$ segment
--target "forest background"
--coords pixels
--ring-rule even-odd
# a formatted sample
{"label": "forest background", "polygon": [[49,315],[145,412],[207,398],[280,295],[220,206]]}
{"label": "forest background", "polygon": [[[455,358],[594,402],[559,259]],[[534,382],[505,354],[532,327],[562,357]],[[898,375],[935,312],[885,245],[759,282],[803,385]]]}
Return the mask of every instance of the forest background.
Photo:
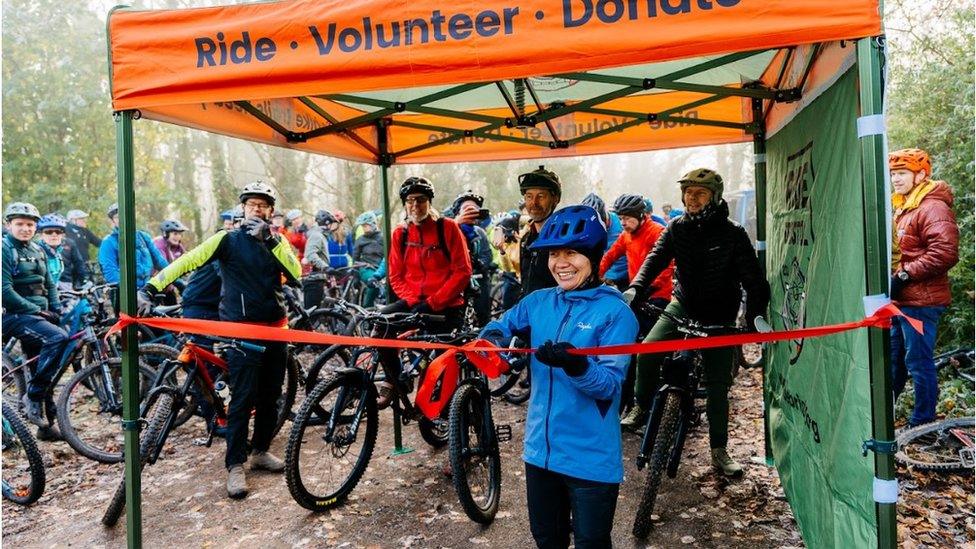
{"label": "forest background", "polygon": [[[81,209],[91,214],[89,225],[100,235],[109,232],[106,208],[116,200],[115,133],[111,112],[106,63],[105,20],[111,1],[62,2],[55,0],[5,0],[2,7],[2,202],[30,201],[44,213]],[[934,178],[948,181],[955,193],[955,210],[961,231],[959,264],[950,272],[954,299],[940,329],[940,347],[972,346],[974,329],[974,12],[968,0],[885,1],[888,54],[887,117],[890,150],[916,146],[932,153]],[[137,222],[153,234],[164,219],[179,219],[191,229],[185,239],[190,246],[217,227],[220,212],[234,205],[242,184],[260,177],[279,189],[282,209],[302,209],[307,218],[319,209],[340,210],[351,216],[380,207],[379,171],[376,167],[251,143],[170,125],[149,122],[135,124]],[[573,203],[592,190],[610,202],[622,192],[638,192],[650,197],[659,208],[664,202],[679,205],[677,177],[697,166],[712,166],[725,176],[729,190],[750,188],[753,180],[751,144],[743,144],[545,161],[564,181],[564,203]],[[393,167],[391,185],[410,175],[424,175],[434,181],[439,196],[434,205],[444,209],[459,191],[470,188],[486,196],[486,206],[494,212],[512,209],[519,199],[515,175],[536,167],[537,160]],[[154,9],[196,7],[228,2],[197,0],[143,0],[130,3],[135,8]],[[861,215],[856,210],[836,215]]]}

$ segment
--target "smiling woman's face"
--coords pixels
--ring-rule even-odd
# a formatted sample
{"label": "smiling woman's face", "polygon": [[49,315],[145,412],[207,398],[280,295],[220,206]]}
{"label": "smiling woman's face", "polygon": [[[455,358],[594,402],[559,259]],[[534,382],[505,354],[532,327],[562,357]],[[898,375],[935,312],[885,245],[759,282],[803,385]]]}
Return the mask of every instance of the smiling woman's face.
{"label": "smiling woman's face", "polygon": [[566,291],[572,290],[583,284],[592,274],[592,267],[588,258],[582,254],[567,248],[562,248],[549,251],[548,267],[559,287]]}

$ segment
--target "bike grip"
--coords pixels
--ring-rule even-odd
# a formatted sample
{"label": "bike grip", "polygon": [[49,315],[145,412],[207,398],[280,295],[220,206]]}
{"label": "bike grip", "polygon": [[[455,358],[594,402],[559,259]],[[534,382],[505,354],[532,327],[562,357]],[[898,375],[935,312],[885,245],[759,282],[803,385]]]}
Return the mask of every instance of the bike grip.
{"label": "bike grip", "polygon": [[263,346],[254,344],[243,341],[239,341],[238,344],[243,349],[261,353],[262,353],[267,349]]}

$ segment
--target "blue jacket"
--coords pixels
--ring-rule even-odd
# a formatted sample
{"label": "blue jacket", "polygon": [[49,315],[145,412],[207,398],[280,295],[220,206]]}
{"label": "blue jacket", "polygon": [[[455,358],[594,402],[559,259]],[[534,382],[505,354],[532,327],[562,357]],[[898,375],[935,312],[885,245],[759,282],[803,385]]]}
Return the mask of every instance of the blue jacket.
{"label": "blue jacket", "polygon": [[[611,280],[629,279],[628,272],[628,266],[626,256],[622,256],[610,266],[604,275],[604,278]],[[623,231],[622,225],[616,213],[609,212],[610,223],[608,229],[607,251],[611,247]]]}
{"label": "blue jacket", "polygon": [[[563,370],[542,364],[533,355],[530,361],[532,384],[527,414],[523,458],[525,462],[555,472],[596,482],[619,483],[623,478],[621,435],[618,412],[621,392],[630,359],[629,355],[589,356],[589,367],[583,375],[571,378]],[[637,335],[638,325],[635,316],[616,289],[603,285],[590,289],[566,292],[557,287],[538,290],[525,297],[499,319],[488,324],[481,334],[500,333],[504,339],[519,334],[537,348],[547,340],[569,342],[578,348],[633,343]]]}
{"label": "blue jacket", "polygon": [[[144,231],[136,230],[136,287],[141,288],[147,283],[154,271],[164,269],[169,264],[155,246],[150,235]],[[99,250],[98,258],[106,283],[119,283],[120,279],[119,255],[119,229],[115,228],[112,233],[106,236],[103,240]]]}

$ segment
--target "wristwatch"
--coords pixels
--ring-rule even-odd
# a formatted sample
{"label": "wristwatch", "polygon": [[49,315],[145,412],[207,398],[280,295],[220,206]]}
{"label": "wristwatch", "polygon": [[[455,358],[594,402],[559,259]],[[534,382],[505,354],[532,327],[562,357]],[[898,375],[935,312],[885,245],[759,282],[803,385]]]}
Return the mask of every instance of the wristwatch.
{"label": "wristwatch", "polygon": [[900,281],[905,282],[909,281],[910,277],[906,270],[899,270],[895,275]]}

